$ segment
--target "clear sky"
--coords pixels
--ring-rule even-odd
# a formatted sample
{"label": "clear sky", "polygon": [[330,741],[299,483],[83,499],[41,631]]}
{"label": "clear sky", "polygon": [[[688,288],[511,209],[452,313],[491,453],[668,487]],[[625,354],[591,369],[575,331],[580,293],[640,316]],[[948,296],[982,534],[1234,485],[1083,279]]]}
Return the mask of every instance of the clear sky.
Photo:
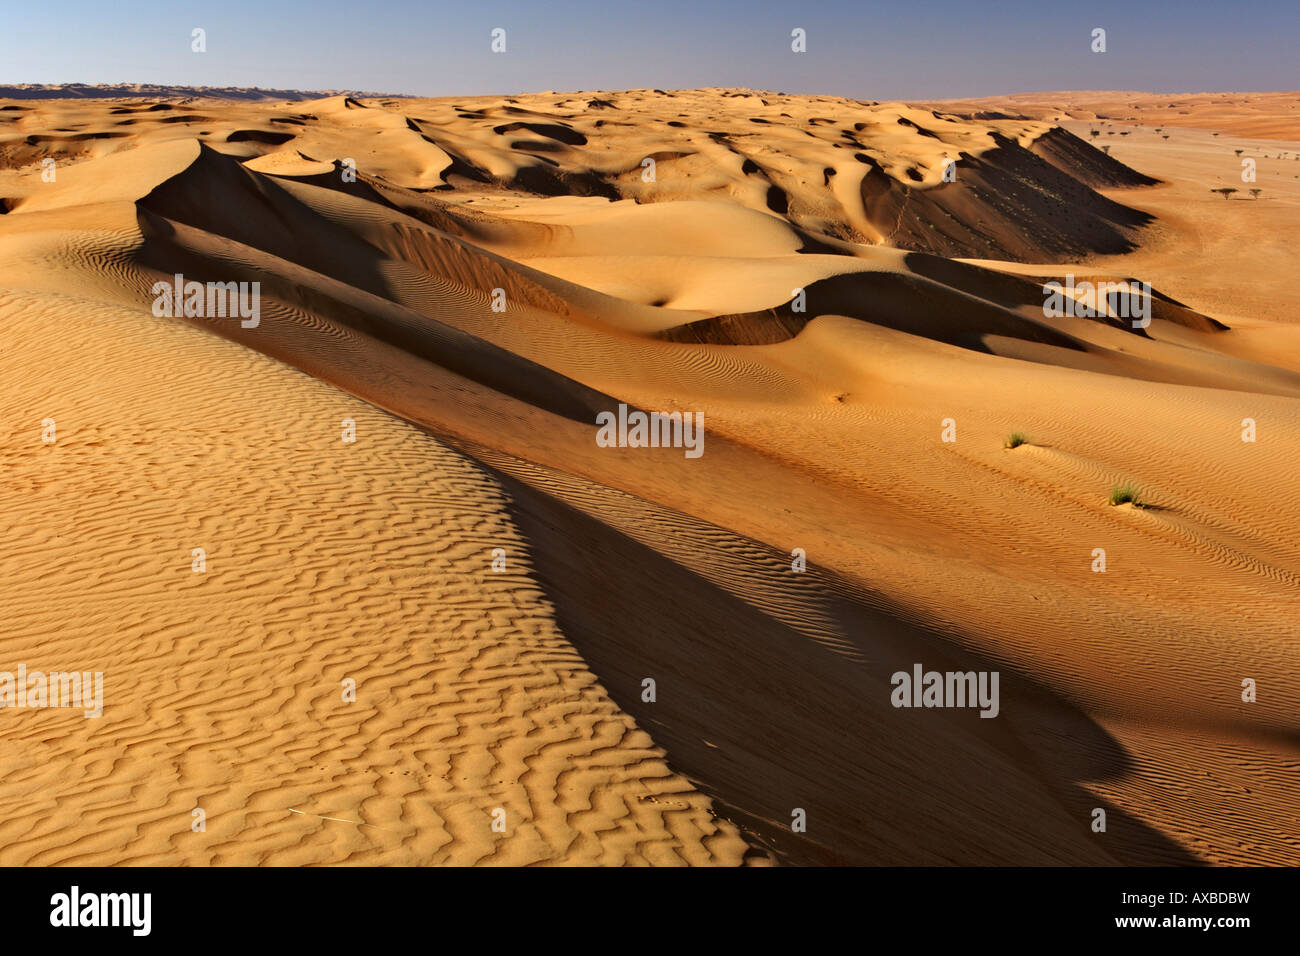
{"label": "clear sky", "polygon": [[[987,95],[1060,89],[1110,89],[1164,92],[1300,89],[1300,0],[1213,3],[1208,0],[983,0],[926,2],[855,0],[527,0],[458,0],[448,3],[407,0],[208,0],[0,0],[0,83],[120,82],[306,89],[354,89],[430,96],[633,88],[742,87],[876,99],[912,99]],[[194,26],[206,29],[207,53],[192,53],[189,39]],[[490,52],[490,30],[505,28],[507,53]],[[1091,30],[1107,30],[1107,53],[1090,52]],[[807,31],[807,53],[791,53],[791,29]]]}

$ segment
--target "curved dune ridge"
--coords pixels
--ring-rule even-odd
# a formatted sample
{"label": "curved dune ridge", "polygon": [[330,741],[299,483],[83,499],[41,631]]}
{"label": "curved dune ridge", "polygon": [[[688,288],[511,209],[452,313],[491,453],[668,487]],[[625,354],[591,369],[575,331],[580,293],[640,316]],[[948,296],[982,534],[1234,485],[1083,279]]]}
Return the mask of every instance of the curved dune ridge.
{"label": "curved dune ridge", "polygon": [[[1268,237],[1294,244],[1300,193],[1281,144],[1187,126],[1158,134],[1141,123],[1108,154],[1092,146],[1086,98],[1050,115],[1012,103],[922,107],[732,89],[409,100],[348,97],[268,104],[210,98],[0,102],[0,448],[6,474],[0,574],[0,669],[102,671],[105,710],[0,708],[0,864],[1295,864],[1300,655],[1295,646],[1300,371],[1294,287]],[[704,452],[598,445],[596,416],[619,407],[704,414]],[[891,678],[923,669],[999,673],[999,711],[894,707]],[[1046,313],[1044,282],[1151,282],[1151,323],[1137,328],[1113,296],[1098,317]],[[259,316],[157,314],[155,291],[178,275],[203,283],[257,283]],[[1238,149],[1260,157],[1262,198],[1225,200],[1209,191],[1239,169]],[[1140,487],[1139,505],[1107,501],[1125,480]]]}

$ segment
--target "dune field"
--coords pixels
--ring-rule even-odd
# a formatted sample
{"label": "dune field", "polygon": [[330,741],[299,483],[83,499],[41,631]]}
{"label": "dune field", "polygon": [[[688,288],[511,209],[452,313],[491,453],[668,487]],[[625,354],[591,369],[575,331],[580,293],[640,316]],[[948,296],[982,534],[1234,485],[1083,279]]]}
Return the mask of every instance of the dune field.
{"label": "dune field", "polygon": [[[917,105],[713,88],[429,99],[331,97],[300,101],[170,95],[0,101],[0,671],[103,672],[102,716],[62,707],[0,707],[0,864],[1294,865],[1300,862],[1300,610],[1300,292],[1300,93],[1158,95],[1083,91]],[[923,669],[1000,675],[998,711],[894,706],[892,674]],[[618,409],[703,416],[699,447],[608,447],[598,427]],[[1113,298],[1098,316],[1046,314],[1044,283],[1149,282],[1149,325],[1137,328]],[[256,318],[158,306],[177,278],[258,288]],[[1139,500],[1110,503],[1127,482]]]}

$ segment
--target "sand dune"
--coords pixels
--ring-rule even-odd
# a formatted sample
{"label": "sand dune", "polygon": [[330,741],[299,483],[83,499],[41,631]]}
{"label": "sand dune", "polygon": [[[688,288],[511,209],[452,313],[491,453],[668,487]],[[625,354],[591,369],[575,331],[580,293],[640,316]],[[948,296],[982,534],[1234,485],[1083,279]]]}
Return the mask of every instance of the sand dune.
{"label": "sand dune", "polygon": [[[1214,125],[1237,98],[1192,99],[1188,122],[1154,133],[1138,94],[1067,94],[927,106],[704,89],[417,100],[342,97],[264,104],[210,98],[0,102],[0,445],[9,467],[0,598],[0,666],[104,671],[105,715],[7,709],[0,724],[0,863],[1296,864],[1297,652],[1294,641],[1300,352],[1286,251],[1295,244],[1300,188],[1279,144],[1242,135],[1284,136],[1296,96],[1255,100],[1249,126]],[[891,674],[925,668],[1001,673],[999,716],[891,706]],[[599,446],[596,415],[617,407],[704,413],[705,451]],[[1043,283],[1065,280],[1151,282],[1151,322],[1045,315]],[[156,283],[258,283],[260,317],[155,314]],[[1112,102],[1134,104],[1133,134],[1102,153],[1088,125]],[[1209,190],[1230,181],[1239,148],[1260,157],[1260,200],[1225,199]],[[1145,506],[1108,504],[1111,486],[1137,481]]]}
{"label": "sand dune", "polygon": [[376,96],[381,94],[334,90],[330,91],[308,91],[251,87],[196,87],[145,83],[95,84],[72,83],[64,84],[36,84],[26,83],[0,86],[0,99],[108,99],[113,98],[132,99],[143,97],[171,100],[198,97],[257,102],[271,101],[275,102],[319,99],[328,96]]}
{"label": "sand dune", "polygon": [[1100,91],[1073,91],[1068,92],[1032,93],[977,99],[943,101],[932,105],[938,108],[1011,117],[1028,117],[1058,123],[1071,120],[1098,120],[1119,125],[1135,124],[1150,128],[1190,128],[1259,139],[1300,140],[1300,113],[1296,92],[1280,92],[1155,94],[1138,92]]}

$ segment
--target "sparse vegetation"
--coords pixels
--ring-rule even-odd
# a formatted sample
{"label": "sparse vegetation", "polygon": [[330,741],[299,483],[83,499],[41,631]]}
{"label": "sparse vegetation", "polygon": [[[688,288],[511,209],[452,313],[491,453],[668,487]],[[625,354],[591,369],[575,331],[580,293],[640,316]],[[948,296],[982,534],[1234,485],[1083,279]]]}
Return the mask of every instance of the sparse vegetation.
{"label": "sparse vegetation", "polygon": [[1010,434],[1004,441],[1004,447],[1008,449],[1013,449],[1027,443],[1028,439],[1025,433],[1017,431]]}
{"label": "sparse vegetation", "polygon": [[1143,503],[1140,491],[1132,482],[1115,483],[1110,492],[1109,499],[1110,505],[1115,506],[1125,503],[1130,503],[1135,507],[1142,507]]}

